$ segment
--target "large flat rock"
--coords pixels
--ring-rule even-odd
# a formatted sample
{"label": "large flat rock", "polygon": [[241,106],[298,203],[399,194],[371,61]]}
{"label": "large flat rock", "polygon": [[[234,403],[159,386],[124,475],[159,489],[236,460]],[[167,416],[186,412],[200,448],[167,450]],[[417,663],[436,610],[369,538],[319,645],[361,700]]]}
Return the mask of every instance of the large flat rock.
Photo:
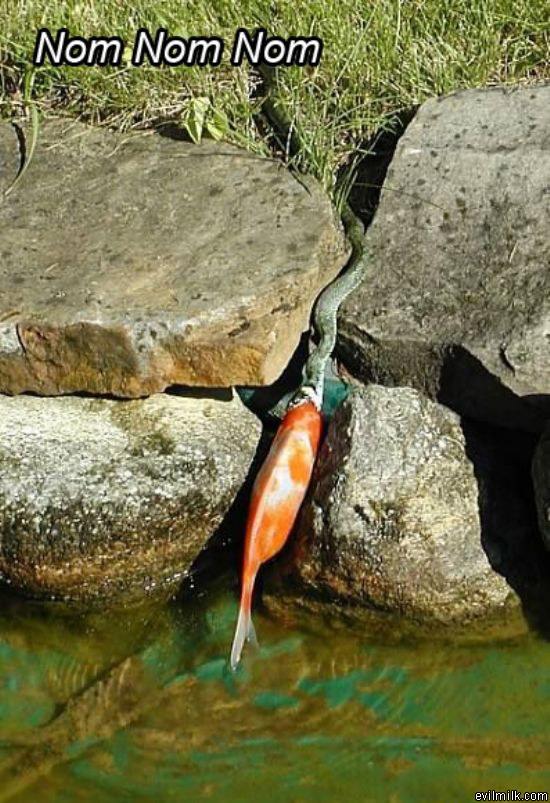
{"label": "large flat rock", "polygon": [[0,397],[0,576],[21,591],[34,595],[84,601],[143,596],[150,592],[175,589],[225,517],[247,475],[260,435],[260,423],[236,397],[229,401],[158,394],[144,400],[124,401],[70,397],[44,399],[30,396]]}
{"label": "large flat rock", "polygon": [[390,385],[410,385],[450,405],[460,413],[508,426],[539,430],[542,420],[535,403],[550,390],[550,85],[526,88],[473,90],[425,102],[400,140],[386,179],[379,207],[367,238],[372,258],[371,271],[360,288],[349,298],[340,313],[340,356],[356,376]]}
{"label": "large flat rock", "polygon": [[[278,164],[224,144],[205,143],[197,146],[154,134],[124,135],[54,120],[41,126],[36,152],[25,177],[0,206],[0,393],[13,394],[28,391],[48,395],[80,391],[136,398],[175,384],[217,386],[268,384],[281,373],[307,325],[315,296],[342,268],[348,250],[329,201],[315,182],[300,183]],[[14,127],[0,125],[0,190],[4,190],[17,172],[22,155]]]}

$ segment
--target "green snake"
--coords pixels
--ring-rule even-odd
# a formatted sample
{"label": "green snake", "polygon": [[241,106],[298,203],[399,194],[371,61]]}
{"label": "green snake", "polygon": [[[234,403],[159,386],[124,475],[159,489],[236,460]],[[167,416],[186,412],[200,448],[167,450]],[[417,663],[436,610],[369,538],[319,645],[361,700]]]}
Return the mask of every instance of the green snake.
{"label": "green snake", "polygon": [[352,254],[347,267],[341,275],[324,289],[315,303],[312,320],[319,340],[304,365],[302,383],[296,392],[289,397],[285,396],[271,411],[273,416],[282,417],[288,408],[309,399],[315,403],[318,409],[322,409],[323,402],[325,374],[330,357],[335,347],[337,334],[337,315],[339,307],[352,291],[356,289],[364,277],[368,266],[368,256],[365,250],[363,228],[362,224],[347,205],[342,214],[348,239],[352,247]]}
{"label": "green snake", "polygon": [[[308,400],[313,401],[320,410],[323,403],[325,374],[330,357],[335,347],[337,334],[337,316],[339,307],[352,291],[356,289],[365,276],[368,265],[368,257],[365,246],[363,225],[347,203],[342,210],[342,218],[352,250],[351,258],[345,270],[339,277],[326,287],[317,299],[313,311],[312,322],[318,336],[318,342],[305,363],[301,385],[295,393],[285,395],[270,411],[273,416],[281,418],[289,408]],[[283,132],[295,152],[300,148],[299,135],[281,110],[268,96],[265,100],[262,108],[275,128]],[[269,89],[273,91],[276,87],[276,69],[263,67],[260,71]]]}

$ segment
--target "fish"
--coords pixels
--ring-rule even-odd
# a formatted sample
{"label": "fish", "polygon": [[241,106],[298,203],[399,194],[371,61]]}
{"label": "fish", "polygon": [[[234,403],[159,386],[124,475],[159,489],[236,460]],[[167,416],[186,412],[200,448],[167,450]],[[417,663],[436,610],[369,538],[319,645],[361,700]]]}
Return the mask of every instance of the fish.
{"label": "fish", "polygon": [[234,671],[239,663],[245,641],[258,644],[251,616],[252,595],[257,574],[262,564],[274,557],[284,546],[292,529],[310,482],[322,432],[322,416],[319,403],[315,396],[305,396],[289,407],[280,424],[268,454],[260,469],[253,485],[245,532],[240,605],[238,619],[230,656],[230,667]]}

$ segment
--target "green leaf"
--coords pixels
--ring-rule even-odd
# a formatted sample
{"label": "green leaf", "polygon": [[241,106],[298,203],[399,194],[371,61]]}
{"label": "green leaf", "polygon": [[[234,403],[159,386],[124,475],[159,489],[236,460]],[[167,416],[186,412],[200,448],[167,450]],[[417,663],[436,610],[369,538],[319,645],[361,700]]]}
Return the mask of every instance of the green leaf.
{"label": "green leaf", "polygon": [[206,122],[206,129],[211,138],[217,141],[222,140],[227,135],[229,128],[228,118],[224,112],[217,109],[213,109]]}
{"label": "green leaf", "polygon": [[207,112],[210,106],[210,101],[208,97],[199,97],[191,99],[185,123],[186,129],[193,142],[197,144],[201,142]]}

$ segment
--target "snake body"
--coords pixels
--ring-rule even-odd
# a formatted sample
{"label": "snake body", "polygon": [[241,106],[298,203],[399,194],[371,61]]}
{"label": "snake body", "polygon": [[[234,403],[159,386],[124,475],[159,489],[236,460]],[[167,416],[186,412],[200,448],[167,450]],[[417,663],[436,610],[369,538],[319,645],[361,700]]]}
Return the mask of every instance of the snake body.
{"label": "snake body", "polygon": [[298,394],[311,392],[319,407],[322,408],[325,372],[327,365],[336,343],[337,331],[337,315],[340,305],[361,282],[366,272],[368,261],[364,243],[363,225],[347,205],[342,215],[348,238],[352,246],[352,255],[346,270],[324,290],[318,298],[314,307],[313,324],[319,338],[318,343],[310,355],[304,367],[303,382]]}
{"label": "snake body", "polygon": [[337,312],[343,302],[358,286],[365,276],[368,266],[368,255],[365,248],[363,225],[348,205],[342,211],[342,219],[346,228],[347,237],[352,247],[351,258],[344,272],[323,290],[315,302],[312,320],[313,325],[318,337],[317,343],[304,365],[301,385],[294,393],[286,394],[270,411],[273,416],[281,419],[289,408],[305,401],[313,401],[320,410],[323,404],[325,374],[327,366],[336,343],[337,333]]}
{"label": "snake body", "polygon": [[[342,218],[352,250],[351,258],[344,272],[325,288],[316,300],[312,318],[312,323],[318,337],[318,342],[305,363],[301,385],[294,393],[285,395],[270,411],[273,416],[281,419],[289,408],[305,401],[313,401],[320,410],[323,403],[324,382],[327,365],[336,343],[337,331],[337,316],[339,307],[352,291],[360,284],[366,273],[368,265],[368,257],[365,247],[363,225],[347,203],[342,210]],[[287,143],[287,150],[298,152],[301,146],[299,130],[293,125],[277,102],[277,68],[262,65],[258,69],[270,91],[261,107],[274,128],[280,132]]]}

